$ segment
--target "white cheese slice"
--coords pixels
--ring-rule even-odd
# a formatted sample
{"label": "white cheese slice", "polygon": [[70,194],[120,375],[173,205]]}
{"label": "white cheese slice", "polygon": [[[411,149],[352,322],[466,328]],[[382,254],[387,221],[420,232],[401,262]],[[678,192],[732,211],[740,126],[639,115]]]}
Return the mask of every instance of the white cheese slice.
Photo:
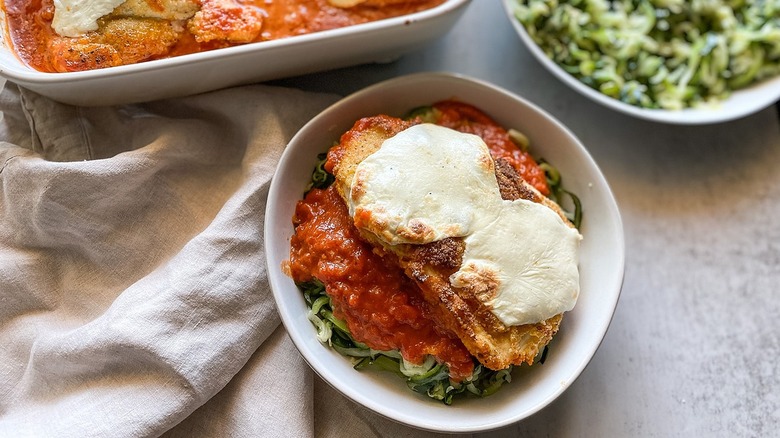
{"label": "white cheese slice", "polygon": [[544,205],[520,199],[513,201],[503,201],[496,205],[498,212],[496,219],[477,230],[465,238],[466,246],[460,270],[451,276],[450,281],[454,287],[481,289],[490,284],[483,298],[485,303],[499,320],[508,326],[536,323],[573,308],[579,295],[578,248],[581,237],[577,230],[566,225],[557,213]]}
{"label": "white cheese slice", "polygon": [[54,7],[55,11],[52,25],[54,29],[59,35],[69,37],[76,37],[98,29],[97,20],[110,13],[118,6],[122,4],[126,0],[54,0]]}
{"label": "white cheese slice", "polygon": [[508,326],[536,323],[573,308],[579,295],[578,249],[581,236],[577,230],[567,225],[556,212],[544,205],[525,200],[506,201],[501,198],[493,162],[487,147],[480,137],[431,124],[420,124],[409,128],[385,141],[379,149],[358,165],[351,186],[348,204],[355,222],[389,244],[409,243],[422,244],[450,237],[464,237],[465,249],[460,269],[449,278],[454,287],[470,289],[498,319]]}
{"label": "white cheese slice", "polygon": [[420,124],[411,127],[386,140],[380,149],[361,162],[355,173],[348,202],[353,217],[370,211],[371,222],[363,226],[391,244],[406,243],[423,244],[449,237],[465,236],[473,231],[477,212],[489,208],[495,197],[500,197],[490,152],[482,139],[475,135],[462,133],[433,124]]}

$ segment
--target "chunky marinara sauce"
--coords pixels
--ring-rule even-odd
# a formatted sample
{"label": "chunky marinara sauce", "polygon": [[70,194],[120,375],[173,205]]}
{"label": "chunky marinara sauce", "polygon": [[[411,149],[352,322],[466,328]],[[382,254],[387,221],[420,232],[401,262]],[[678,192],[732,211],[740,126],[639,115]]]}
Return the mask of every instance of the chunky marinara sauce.
{"label": "chunky marinara sauce", "polygon": [[[439,323],[415,283],[408,278],[393,259],[378,255],[360,236],[344,202],[333,185],[326,189],[312,189],[297,204],[293,220],[295,232],[291,239],[291,252],[287,270],[295,282],[305,282],[315,278],[324,283],[336,316],[346,321],[354,339],[378,350],[399,350],[405,359],[414,363],[421,363],[429,353],[448,366],[452,380],[459,381],[473,373],[474,360],[460,340]],[[483,136],[494,157],[504,157],[540,190],[549,191],[542,171],[530,155],[520,150],[509,138],[505,130],[475,107],[454,101],[443,101],[433,106],[441,112],[440,124]]]}
{"label": "chunky marinara sauce", "polygon": [[374,253],[371,246],[360,238],[344,203],[333,185],[327,189],[313,189],[297,205],[293,221],[297,229],[291,240],[290,275],[298,283],[316,278],[325,284],[335,315],[346,322],[354,339],[376,350],[399,350],[404,358],[413,363],[421,363],[428,354],[447,364],[453,379],[460,380],[471,375],[473,370],[473,359],[465,347],[456,336],[437,325],[417,286],[391,261]]}
{"label": "chunky marinara sauce", "polygon": [[[441,4],[445,0],[422,0],[406,2],[391,2],[380,6],[360,5],[350,8],[340,8],[329,4],[328,0],[235,0],[237,4],[255,7],[263,17],[261,32],[250,42],[256,42],[272,40],[349,26],[418,12]],[[0,4],[6,11],[9,36],[15,50],[21,59],[34,69],[47,72],[63,71],[61,56],[56,49],[63,38],[56,34],[52,27],[54,12],[53,0],[0,0]],[[150,53],[145,59],[142,54],[135,54],[132,59],[149,60],[211,50],[237,44],[225,41],[198,42],[185,28],[177,41],[162,53]],[[159,8],[159,0],[148,0],[150,5]],[[87,63],[83,69],[98,68],[94,63]],[[78,66],[69,65],[67,71],[76,70]],[[84,50],[77,46],[69,50]],[[200,0],[201,4],[212,0]],[[227,14],[222,20],[230,20]]]}

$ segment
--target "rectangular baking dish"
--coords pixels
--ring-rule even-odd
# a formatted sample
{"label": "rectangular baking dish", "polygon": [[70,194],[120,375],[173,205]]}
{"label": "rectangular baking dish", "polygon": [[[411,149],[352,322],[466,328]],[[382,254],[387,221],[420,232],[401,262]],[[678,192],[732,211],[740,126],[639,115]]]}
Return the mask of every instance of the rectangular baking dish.
{"label": "rectangular baking dish", "polygon": [[47,73],[34,70],[20,61],[7,40],[5,13],[1,11],[0,75],[12,82],[58,101],[74,105],[93,106],[132,103],[195,94],[231,86],[270,80],[367,63],[390,61],[409,51],[444,35],[455,24],[470,0],[449,0],[431,9],[403,16],[336,29],[282,39],[255,43],[129,65],[96,70],[66,73]]}

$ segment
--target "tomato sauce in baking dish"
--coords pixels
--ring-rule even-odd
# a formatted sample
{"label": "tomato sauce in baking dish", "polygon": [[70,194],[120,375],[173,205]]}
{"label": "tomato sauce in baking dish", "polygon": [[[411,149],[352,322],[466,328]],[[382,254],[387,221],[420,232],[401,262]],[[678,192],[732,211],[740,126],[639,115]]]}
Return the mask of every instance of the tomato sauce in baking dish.
{"label": "tomato sauce in baking dish", "polygon": [[[378,351],[398,350],[404,359],[412,363],[421,363],[429,354],[448,366],[451,380],[460,381],[471,376],[475,366],[473,358],[460,339],[440,322],[437,311],[426,302],[418,285],[405,274],[396,260],[375,251],[361,236],[334,184],[326,188],[312,188],[296,205],[293,221],[295,232],[291,239],[290,258],[284,269],[297,284],[318,280],[324,284],[336,317],[345,321],[354,339]],[[455,101],[443,101],[432,105],[439,115],[439,123],[457,130],[481,135],[494,157],[504,157],[527,180],[541,191],[550,192],[544,172],[528,152],[522,150],[509,137],[508,132],[473,106]],[[329,169],[332,160],[339,161],[340,146],[331,149],[325,169]],[[342,143],[348,140],[349,132],[342,136]]]}
{"label": "tomato sauce in baking dish", "polygon": [[417,12],[437,6],[446,0],[124,0],[92,0],[108,5],[106,14],[96,18],[80,12],[80,0],[61,0],[57,11],[53,0],[1,0],[7,17],[7,36],[20,59],[35,70],[46,72],[81,71],[141,62],[222,48],[242,44],[272,40],[349,26]]}

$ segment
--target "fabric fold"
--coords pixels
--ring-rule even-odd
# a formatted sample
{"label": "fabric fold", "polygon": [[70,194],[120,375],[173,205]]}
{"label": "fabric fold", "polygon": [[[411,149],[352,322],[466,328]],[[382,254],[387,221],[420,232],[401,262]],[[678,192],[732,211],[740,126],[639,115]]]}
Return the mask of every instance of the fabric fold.
{"label": "fabric fold", "polygon": [[[261,85],[236,88],[181,99],[115,107],[82,108],[63,105],[9,84],[0,96],[2,115],[0,153],[0,383],[0,436],[157,436],[176,425],[226,386],[264,342],[273,339],[268,348],[285,343],[267,283],[262,243],[265,202],[274,167],[286,143],[303,124],[337,97]],[[300,414],[286,410],[292,405],[312,408],[305,394],[290,398],[301,383],[292,382],[282,403],[264,408],[281,420],[294,421]],[[298,381],[312,378],[305,366],[297,368]],[[282,357],[301,363],[295,352],[286,348]]]}

